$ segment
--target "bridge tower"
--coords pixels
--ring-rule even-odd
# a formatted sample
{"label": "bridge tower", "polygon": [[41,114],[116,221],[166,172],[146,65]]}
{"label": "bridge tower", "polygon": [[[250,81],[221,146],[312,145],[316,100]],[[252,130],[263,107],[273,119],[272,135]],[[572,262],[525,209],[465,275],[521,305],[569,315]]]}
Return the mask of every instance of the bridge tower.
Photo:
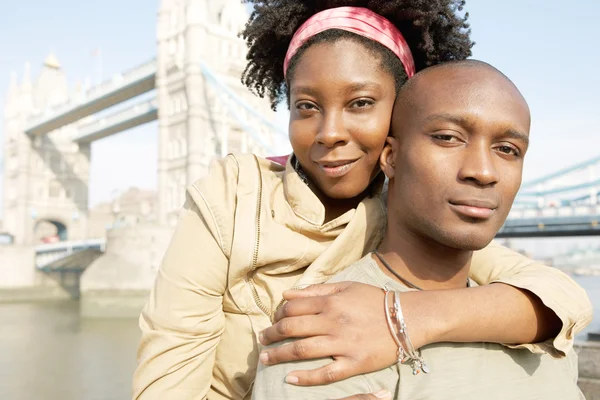
{"label": "bridge tower", "polygon": [[[157,38],[157,64],[156,87],[159,106],[159,153],[158,168],[159,222],[163,225],[174,226],[180,208],[184,201],[184,192],[182,188],[201,177],[207,172],[210,161],[231,152],[256,151],[248,132],[239,124],[239,113],[247,113],[240,118],[248,118],[248,113],[240,108],[232,111],[233,103],[222,98],[222,91],[209,84],[201,65],[208,67],[219,81],[226,84],[231,93],[253,108],[256,113],[268,116],[273,114],[267,101],[255,97],[239,82],[245,64],[246,44],[237,36],[248,20],[249,12],[240,0],[163,0],[158,15]],[[267,130],[260,133],[265,142],[273,143],[275,134]]]}
{"label": "bridge tower", "polygon": [[62,240],[84,238],[86,228],[88,192],[88,173],[90,157],[89,145],[79,146],[71,141],[72,126],[65,126],[47,135],[32,137],[25,134],[24,130],[31,116],[41,111],[49,110],[67,101],[69,96],[65,74],[55,56],[50,54],[43,63],[42,69],[36,80],[32,82],[30,67],[26,65],[22,81],[18,81],[16,74],[11,77],[11,81],[5,104],[4,117],[4,131],[3,230],[13,235],[15,244],[24,245],[34,245],[44,237],[55,237]]}

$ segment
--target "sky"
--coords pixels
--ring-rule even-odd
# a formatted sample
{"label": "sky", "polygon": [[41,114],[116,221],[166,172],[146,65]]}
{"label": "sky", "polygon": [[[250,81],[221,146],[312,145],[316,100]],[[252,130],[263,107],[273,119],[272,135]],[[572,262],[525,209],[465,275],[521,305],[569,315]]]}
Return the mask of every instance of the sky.
{"label": "sky", "polygon": [[[529,102],[533,118],[530,149],[526,158],[524,180],[541,176],[600,154],[600,112],[597,97],[600,92],[600,53],[597,46],[600,41],[600,0],[579,0],[572,2],[553,0],[467,0],[466,9],[470,15],[475,58],[491,63],[513,80]],[[3,107],[11,72],[16,72],[21,80],[25,62],[31,62],[32,76],[36,77],[46,56],[52,51],[61,63],[71,85],[88,78],[94,83],[149,60],[155,56],[158,2],[150,0],[108,0],[89,2],[78,0],[26,0],[14,1],[4,0],[0,17],[0,111]],[[133,186],[151,189],[156,188],[157,152],[157,126],[156,122],[93,143],[90,182],[90,206],[109,200],[117,193]],[[277,120],[285,125],[286,116],[282,111]],[[0,123],[0,138],[4,132]]]}

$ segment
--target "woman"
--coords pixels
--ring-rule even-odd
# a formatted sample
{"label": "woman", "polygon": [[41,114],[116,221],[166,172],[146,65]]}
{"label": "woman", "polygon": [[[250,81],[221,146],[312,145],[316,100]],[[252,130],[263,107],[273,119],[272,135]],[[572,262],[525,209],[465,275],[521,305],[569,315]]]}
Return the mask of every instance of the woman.
{"label": "woman", "polygon": [[[249,398],[259,355],[258,338],[281,305],[283,290],[323,282],[373,249],[379,242],[385,217],[380,195],[383,180],[377,162],[387,137],[396,92],[412,73],[410,58],[416,70],[444,61],[469,57],[471,45],[464,20],[454,13],[461,2],[446,0],[432,2],[406,1],[326,1],[318,9],[312,1],[258,2],[244,34],[249,43],[248,64],[243,81],[260,95],[268,93],[274,105],[285,95],[290,105],[290,138],[294,152],[285,167],[250,155],[230,156],[214,163],[209,174],[188,188],[186,203],[149,301],[140,318],[142,333],[138,367],[134,380],[134,398]],[[565,352],[574,329],[586,323],[588,301],[583,291],[557,271],[543,268],[508,250],[499,247],[482,251],[471,267],[483,284],[500,279],[510,285],[490,285],[466,294],[459,290],[454,293],[451,315],[456,316],[455,340],[500,341],[514,343],[551,338],[561,331],[554,342],[558,352]],[[403,49],[391,50],[379,41],[341,29],[328,29],[309,38],[286,57],[294,34],[307,19],[323,9],[348,6],[364,6],[377,14],[374,23],[380,31],[387,27],[385,16],[406,40]],[[365,290],[353,309],[339,303],[358,316],[373,319],[372,323],[345,323],[340,333],[351,332],[353,341],[369,342],[370,362],[344,371],[351,374],[374,371],[395,362],[393,341],[384,322],[380,289],[351,286],[346,292]],[[420,336],[419,346],[439,339],[419,315],[431,316],[431,307],[445,309],[429,291],[403,305],[414,336]],[[323,70],[317,62],[303,63],[304,54],[313,46],[324,41],[341,45],[336,54],[339,68]],[[335,352],[324,356],[341,355],[348,336],[330,343]],[[504,301],[506,308],[483,302],[491,295]],[[556,305],[563,292],[570,292],[575,299]],[[357,345],[348,355],[361,351]],[[475,302],[483,307],[470,307]]]}

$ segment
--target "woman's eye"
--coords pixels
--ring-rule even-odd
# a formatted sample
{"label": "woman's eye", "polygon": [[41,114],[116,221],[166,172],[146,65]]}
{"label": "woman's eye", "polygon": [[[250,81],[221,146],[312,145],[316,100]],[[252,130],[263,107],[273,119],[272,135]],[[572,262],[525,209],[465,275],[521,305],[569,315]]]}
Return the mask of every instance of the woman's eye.
{"label": "woman's eye", "polygon": [[306,102],[302,102],[304,103],[299,103],[296,105],[297,109],[302,110],[308,110],[315,109],[316,107],[314,104]]}
{"label": "woman's eye", "polygon": [[363,108],[371,106],[374,104],[374,101],[369,99],[360,99],[351,104],[351,108]]}

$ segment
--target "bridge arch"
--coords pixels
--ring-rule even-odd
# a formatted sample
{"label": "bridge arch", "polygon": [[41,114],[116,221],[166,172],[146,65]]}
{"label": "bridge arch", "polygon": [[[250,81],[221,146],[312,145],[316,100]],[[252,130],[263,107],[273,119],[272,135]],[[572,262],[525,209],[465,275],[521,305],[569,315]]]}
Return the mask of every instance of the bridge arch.
{"label": "bridge arch", "polygon": [[60,218],[46,217],[38,218],[34,226],[34,240],[38,243],[48,243],[58,241],[64,241],[68,240],[68,225],[63,222]]}

